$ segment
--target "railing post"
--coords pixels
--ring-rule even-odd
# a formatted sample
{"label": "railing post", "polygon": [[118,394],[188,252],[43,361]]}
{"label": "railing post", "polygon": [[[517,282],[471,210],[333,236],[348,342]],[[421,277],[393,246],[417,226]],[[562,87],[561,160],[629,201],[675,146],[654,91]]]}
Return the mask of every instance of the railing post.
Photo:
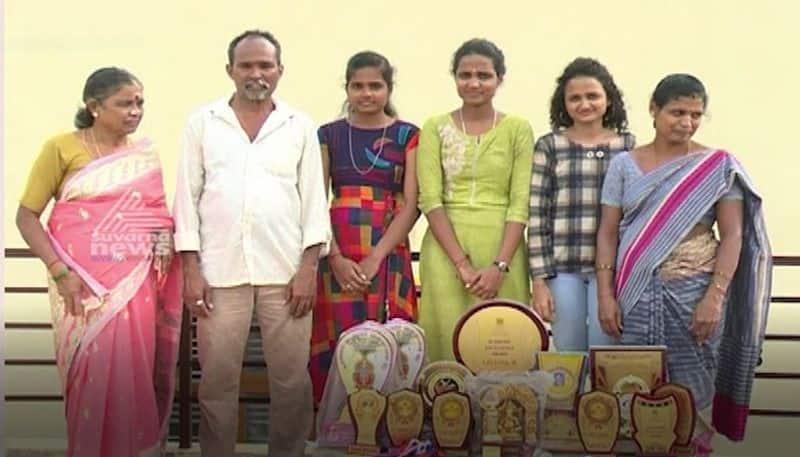
{"label": "railing post", "polygon": [[179,411],[179,448],[186,449],[191,447],[192,437],[191,396],[191,377],[192,363],[191,359],[192,321],[192,314],[184,307],[181,328],[178,365],[179,387],[178,397]]}

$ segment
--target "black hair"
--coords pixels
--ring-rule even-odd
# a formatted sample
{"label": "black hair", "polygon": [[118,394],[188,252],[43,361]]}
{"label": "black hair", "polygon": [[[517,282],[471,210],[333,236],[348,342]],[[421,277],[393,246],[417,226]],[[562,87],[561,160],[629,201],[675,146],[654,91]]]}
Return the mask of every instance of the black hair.
{"label": "black hair", "polygon": [[129,71],[116,67],[105,67],[94,71],[86,80],[83,91],[82,100],[85,105],[79,108],[74,118],[74,124],[76,128],[81,129],[90,127],[94,124],[95,118],[86,105],[89,101],[94,100],[101,102],[118,91],[120,87],[124,85],[135,84],[141,86],[141,82]]}
{"label": "black hair", "polygon": [[708,102],[708,96],[705,88],[701,81],[693,75],[682,73],[676,73],[664,77],[656,86],[650,100],[651,104],[660,109],[664,107],[667,103],[680,97],[692,97],[702,99],[704,110],[707,106]]}
{"label": "black hair", "polygon": [[611,74],[604,65],[594,59],[585,57],[579,57],[569,63],[560,76],[556,79],[557,85],[551,99],[550,108],[550,121],[552,129],[556,130],[572,126],[574,122],[567,112],[565,98],[566,85],[575,77],[588,77],[596,79],[603,87],[609,104],[602,118],[603,127],[612,129],[619,133],[626,131],[628,126],[627,115],[622,97],[622,93],[616,85]]}
{"label": "black hair", "polygon": [[506,74],[505,58],[501,49],[492,42],[488,40],[480,38],[474,38],[465,42],[457,49],[452,58],[451,73],[455,76],[459,64],[462,58],[469,55],[480,55],[488,58],[492,61],[494,70],[501,79]]}
{"label": "black hair", "polygon": [[228,64],[233,66],[235,48],[240,42],[248,38],[255,37],[259,37],[264,39],[271,43],[275,47],[276,51],[277,62],[280,66],[281,60],[281,46],[276,37],[271,32],[256,29],[252,29],[241,33],[230,42],[227,52],[228,56]]}
{"label": "black hair", "polygon": [[[375,68],[379,71],[384,82],[386,83],[390,97],[393,91],[394,85],[394,69],[386,57],[374,51],[363,51],[355,54],[348,60],[345,75],[345,86],[349,85],[353,75],[357,70],[368,67]],[[389,98],[384,108],[384,113],[391,117],[396,117],[397,113]],[[345,113],[350,108],[345,101]]]}

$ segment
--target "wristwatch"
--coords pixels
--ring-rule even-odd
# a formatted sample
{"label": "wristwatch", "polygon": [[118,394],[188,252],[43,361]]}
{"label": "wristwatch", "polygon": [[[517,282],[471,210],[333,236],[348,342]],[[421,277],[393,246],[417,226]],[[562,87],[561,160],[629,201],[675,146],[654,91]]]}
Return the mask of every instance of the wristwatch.
{"label": "wristwatch", "polygon": [[508,273],[510,271],[508,262],[495,260],[494,262],[493,260],[493,265],[497,267],[500,271],[504,273]]}

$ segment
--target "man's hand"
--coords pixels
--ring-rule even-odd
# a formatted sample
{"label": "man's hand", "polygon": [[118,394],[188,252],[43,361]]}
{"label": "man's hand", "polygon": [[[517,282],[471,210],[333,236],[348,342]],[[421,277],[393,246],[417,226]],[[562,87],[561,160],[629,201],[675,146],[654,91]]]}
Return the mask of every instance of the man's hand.
{"label": "man's hand", "polygon": [[301,262],[299,269],[289,282],[286,288],[286,303],[292,316],[296,318],[300,318],[306,315],[312,310],[315,303],[317,287],[317,262]]}
{"label": "man's hand", "polygon": [[203,275],[199,264],[199,260],[196,252],[182,252],[184,289],[183,295],[184,299],[184,304],[196,317],[207,317],[214,307],[211,298],[211,288]]}

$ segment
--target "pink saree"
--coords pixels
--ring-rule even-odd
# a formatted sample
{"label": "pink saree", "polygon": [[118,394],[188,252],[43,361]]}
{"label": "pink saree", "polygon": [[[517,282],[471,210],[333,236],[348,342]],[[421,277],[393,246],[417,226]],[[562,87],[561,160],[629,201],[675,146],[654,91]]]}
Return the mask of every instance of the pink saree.
{"label": "pink saree", "polygon": [[56,358],[64,392],[68,440],[67,457],[142,457],[161,456],[171,413],[181,316],[180,266],[177,257],[161,272],[155,271],[154,252],[171,247],[159,233],[172,233],[173,223],[165,204],[160,161],[150,142],[143,140],[125,149],[92,162],[66,183],[48,221],[50,239],[60,258],[81,277],[92,292],[83,298],[84,312],[82,316],[65,315],[63,302],[51,280],[50,299],[55,335]]}

